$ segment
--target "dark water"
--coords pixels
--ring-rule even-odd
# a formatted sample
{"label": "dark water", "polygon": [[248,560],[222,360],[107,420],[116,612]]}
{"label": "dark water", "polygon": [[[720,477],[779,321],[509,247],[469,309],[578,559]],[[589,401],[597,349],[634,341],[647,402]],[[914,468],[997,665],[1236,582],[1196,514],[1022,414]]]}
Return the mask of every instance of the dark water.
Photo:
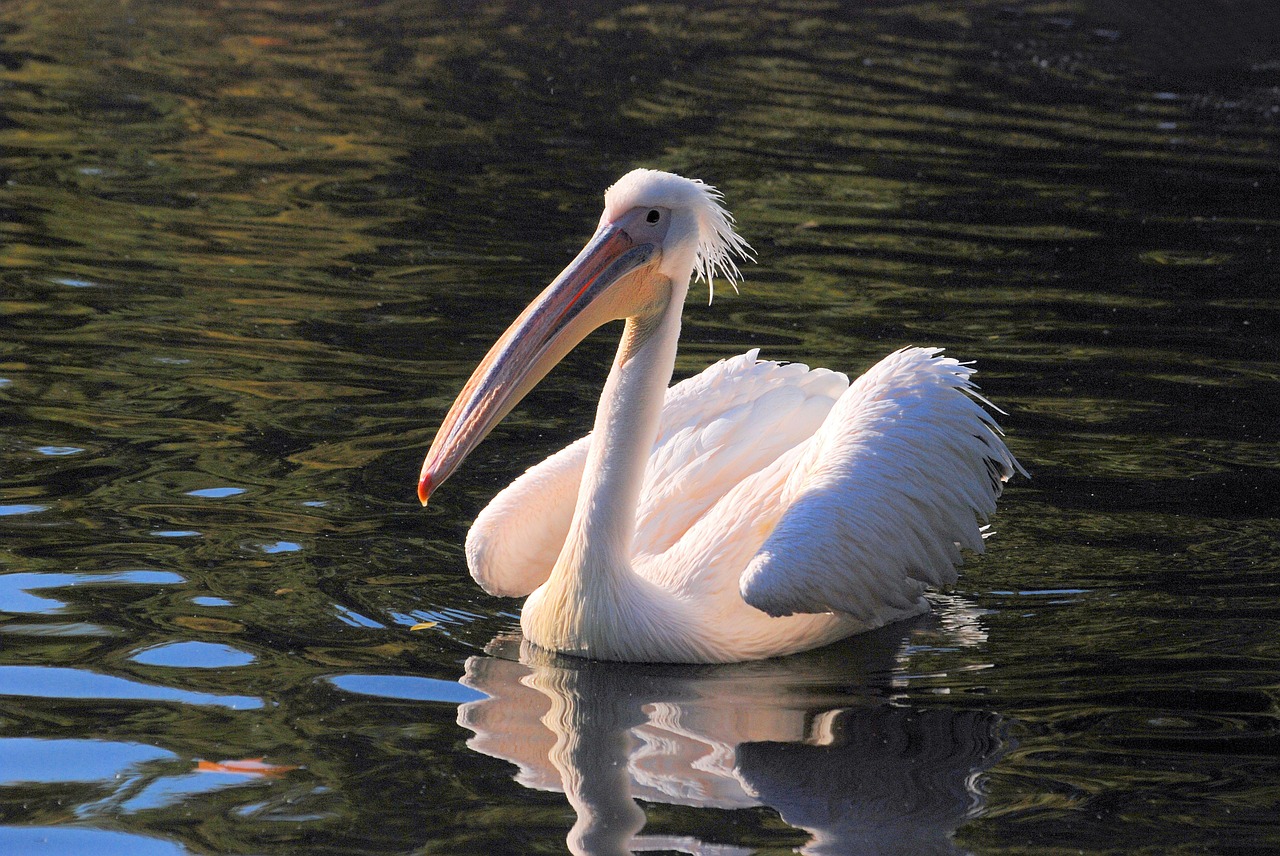
{"label": "dark water", "polygon": [[[1269,3],[796,3],[676,5],[9,1],[0,6],[0,843],[3,853],[525,853],[650,851],[694,853],[1260,853],[1280,851],[1280,579],[1276,413],[1280,412],[1280,16]],[[746,349],[855,372],[902,344],[936,344],[979,362],[983,389],[1008,411],[1009,443],[1035,477],[1008,490],[987,558],[971,563],[931,617],[795,658],[716,668],[606,665],[539,658],[510,638],[518,603],[484,597],[467,576],[460,544],[472,515],[513,476],[586,428],[613,347],[612,332],[592,337],[516,412],[423,512],[412,495],[418,464],[443,411],[490,342],[593,230],[604,186],[637,164],[670,169],[719,184],[759,257],[740,293],[689,300],[678,375]]]}

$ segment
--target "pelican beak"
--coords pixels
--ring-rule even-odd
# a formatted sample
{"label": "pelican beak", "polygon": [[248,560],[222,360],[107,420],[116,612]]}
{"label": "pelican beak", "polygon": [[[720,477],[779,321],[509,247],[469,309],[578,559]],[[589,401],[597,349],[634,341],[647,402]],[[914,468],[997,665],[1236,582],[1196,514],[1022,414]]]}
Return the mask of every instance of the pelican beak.
{"label": "pelican beak", "polygon": [[661,253],[658,244],[635,241],[624,228],[606,223],[566,269],[523,312],[502,335],[474,371],[447,414],[423,463],[418,486],[418,497],[425,507],[432,491],[438,488],[503,417],[583,338],[602,324],[628,315],[628,301],[620,299],[616,285],[634,271],[657,260]]}

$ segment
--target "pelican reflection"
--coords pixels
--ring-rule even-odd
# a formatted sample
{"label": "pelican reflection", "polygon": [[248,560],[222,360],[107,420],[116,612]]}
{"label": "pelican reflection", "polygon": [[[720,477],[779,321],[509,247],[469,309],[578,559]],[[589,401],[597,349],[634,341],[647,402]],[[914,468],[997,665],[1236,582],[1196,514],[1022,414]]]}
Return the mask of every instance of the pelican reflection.
{"label": "pelican reflection", "polygon": [[567,841],[572,854],[596,856],[658,850],[705,854],[749,854],[753,849],[703,843],[692,838],[640,834],[647,818],[636,801],[724,809],[770,806],[789,824],[810,833],[803,854],[959,854],[965,852],[951,841],[953,832],[981,809],[979,773],[994,764],[1006,749],[1005,728],[998,714],[949,707],[907,708],[890,703],[892,670],[907,635],[925,619],[876,631],[846,643],[788,658],[709,666],[603,663],[555,655],[514,639],[495,639],[488,656],[472,656],[462,682],[489,696],[460,707],[458,723],[474,732],[469,748],[517,765],[516,780],[528,788],[564,793],[578,815]]}

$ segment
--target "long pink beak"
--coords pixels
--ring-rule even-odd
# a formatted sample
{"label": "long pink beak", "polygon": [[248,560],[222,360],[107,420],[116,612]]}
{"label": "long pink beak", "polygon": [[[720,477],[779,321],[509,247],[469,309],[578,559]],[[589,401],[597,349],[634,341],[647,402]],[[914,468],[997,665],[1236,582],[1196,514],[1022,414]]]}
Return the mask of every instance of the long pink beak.
{"label": "long pink beak", "polygon": [[474,371],[447,414],[425,458],[418,483],[418,497],[425,506],[432,492],[441,485],[505,415],[583,338],[600,325],[621,316],[610,312],[609,300],[599,300],[618,280],[654,259],[659,251],[653,243],[637,243],[623,228],[611,225],[602,227],[568,267],[535,299],[500,337]]}

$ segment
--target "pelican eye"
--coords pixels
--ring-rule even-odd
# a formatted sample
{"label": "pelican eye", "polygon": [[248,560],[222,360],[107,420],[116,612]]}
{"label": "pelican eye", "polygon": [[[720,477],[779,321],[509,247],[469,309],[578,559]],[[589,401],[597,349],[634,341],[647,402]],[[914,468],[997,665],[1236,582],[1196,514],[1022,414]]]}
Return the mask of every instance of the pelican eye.
{"label": "pelican eye", "polygon": [[655,224],[660,220],[661,214],[657,209],[651,209],[646,216],[646,221],[650,224]]}

